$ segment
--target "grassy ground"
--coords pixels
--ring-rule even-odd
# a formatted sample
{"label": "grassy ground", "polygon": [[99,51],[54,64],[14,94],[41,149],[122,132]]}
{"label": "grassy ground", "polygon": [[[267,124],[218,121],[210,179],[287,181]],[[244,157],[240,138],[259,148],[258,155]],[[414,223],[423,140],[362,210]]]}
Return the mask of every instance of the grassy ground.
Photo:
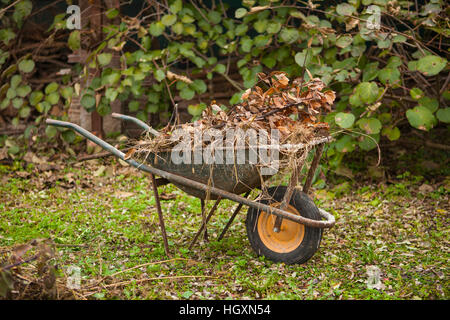
{"label": "grassy ground", "polygon": [[[155,205],[148,177],[114,161],[106,163],[95,160],[76,166],[19,169],[4,165],[0,167],[0,258],[7,259],[18,245],[37,239],[50,238],[55,245],[55,255],[52,261],[58,266],[58,298],[83,299],[361,299],[449,299],[449,227],[449,178],[436,182],[407,172],[383,182],[366,183],[349,180],[337,180],[326,188],[314,191],[316,204],[335,215],[337,222],[334,228],[325,231],[320,249],[305,265],[289,265],[274,263],[254,253],[248,242],[244,224],[246,209],[242,210],[222,242],[214,240],[221,231],[236,204],[224,200],[209,225],[210,243],[202,241],[190,252],[187,248],[201,221],[199,200],[189,196],[172,186],[159,187],[168,199],[162,203],[172,256],[169,260],[164,253]],[[12,298],[32,298],[43,297],[31,289],[33,282],[40,282],[35,261],[16,269],[20,284],[12,294]],[[68,291],[66,273],[69,266],[79,267],[81,272],[81,289]],[[368,289],[368,273],[374,266],[380,271],[380,283],[377,289]]]}

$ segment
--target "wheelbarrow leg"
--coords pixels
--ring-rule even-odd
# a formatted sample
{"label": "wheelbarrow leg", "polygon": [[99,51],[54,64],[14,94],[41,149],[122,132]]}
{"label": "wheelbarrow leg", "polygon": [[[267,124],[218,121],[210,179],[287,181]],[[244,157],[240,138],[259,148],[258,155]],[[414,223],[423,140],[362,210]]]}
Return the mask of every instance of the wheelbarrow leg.
{"label": "wheelbarrow leg", "polygon": [[[208,215],[205,219],[202,220],[202,224],[200,228],[197,232],[192,241],[189,247],[191,250],[204,228],[206,234],[206,226],[213,214],[217,208],[218,205],[222,199],[223,198],[219,197],[218,198],[215,202]],[[204,214],[203,213],[205,209],[204,201],[205,200],[201,199],[202,207],[202,218]],[[204,239],[207,240],[207,238]]]}
{"label": "wheelbarrow leg", "polygon": [[[299,161],[298,165],[294,168],[293,172],[289,181],[287,189],[280,206],[279,209],[284,210],[288,207],[295,187],[296,187],[299,182],[299,178],[303,167],[305,163],[307,156],[310,150],[309,148],[306,148],[302,157],[297,161]],[[273,231],[277,233],[281,231],[281,226],[283,218],[279,216],[277,216],[274,224]]]}
{"label": "wheelbarrow leg", "polygon": [[[237,207],[230,218],[219,237],[218,236],[218,241],[222,240],[225,234],[231,225],[237,215],[240,211],[243,205],[243,203],[239,203]],[[246,198],[247,198],[250,193],[250,191],[243,196]]]}
{"label": "wheelbarrow leg", "polygon": [[155,200],[158,213],[159,221],[160,226],[162,234],[164,246],[166,255],[170,258],[170,254],[168,244],[167,236],[165,227],[164,220],[162,213],[159,195],[157,187],[157,183],[154,175],[152,174],[151,173],[152,184]]}
{"label": "wheelbarrow leg", "polygon": [[[300,168],[295,168],[290,180],[281,204],[279,208],[279,209],[284,210],[286,209],[289,203],[291,198],[298,179],[298,173],[300,170]],[[283,218],[279,216],[277,216],[274,224],[273,231],[277,233],[281,231],[281,226]]]}
{"label": "wheelbarrow leg", "polygon": [[200,199],[201,201],[202,220],[202,226],[200,229],[200,231],[203,227],[204,231],[204,240],[207,241],[208,241],[207,227],[206,224],[207,223],[206,218],[206,208],[205,201],[204,199]]}

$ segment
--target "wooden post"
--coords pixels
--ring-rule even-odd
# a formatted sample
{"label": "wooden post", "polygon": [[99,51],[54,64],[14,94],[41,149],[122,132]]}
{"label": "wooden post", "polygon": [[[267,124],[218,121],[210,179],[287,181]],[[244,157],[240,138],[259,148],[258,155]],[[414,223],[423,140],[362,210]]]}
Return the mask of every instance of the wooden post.
{"label": "wooden post", "polygon": [[[97,1],[89,0],[88,3],[85,0],[80,2],[88,5],[87,10],[87,16],[89,20],[91,33],[91,45],[95,46],[97,44],[102,40],[102,12],[101,1]],[[102,117],[94,110],[91,114],[91,128],[93,133],[98,136],[102,138],[103,136],[103,128]],[[98,70],[89,68],[88,73],[89,73],[88,80],[90,84],[91,80],[98,75]],[[82,12],[84,12],[83,7],[82,8]]]}

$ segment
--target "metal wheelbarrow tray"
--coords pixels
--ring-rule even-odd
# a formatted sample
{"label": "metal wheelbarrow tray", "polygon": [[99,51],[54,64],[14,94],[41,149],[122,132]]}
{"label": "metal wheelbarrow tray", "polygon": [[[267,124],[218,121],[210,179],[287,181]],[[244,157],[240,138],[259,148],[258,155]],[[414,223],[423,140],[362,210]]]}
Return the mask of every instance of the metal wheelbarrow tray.
{"label": "metal wheelbarrow tray", "polygon": [[[323,229],[332,227],[335,223],[334,217],[326,211],[316,207],[314,203],[307,195],[310,187],[323,150],[324,144],[329,141],[331,137],[326,137],[314,140],[309,146],[315,146],[315,154],[307,174],[306,181],[302,188],[297,187],[302,164],[292,172],[288,185],[268,188],[269,199],[252,200],[248,198],[251,191],[261,186],[261,179],[255,166],[247,163],[236,166],[226,164],[220,165],[215,164],[212,171],[210,165],[200,164],[173,164],[170,159],[170,152],[158,153],[157,162],[154,155],[146,159],[145,163],[140,163],[133,159],[126,159],[124,153],[76,124],[47,118],[46,123],[50,125],[64,127],[71,129],[100,146],[110,153],[134,167],[150,174],[166,255],[170,255],[158,190],[158,186],[168,183],[172,183],[190,195],[200,198],[202,210],[202,224],[193,239],[189,248],[193,246],[203,231],[205,240],[208,238],[206,226],[222,199],[228,199],[239,203],[217,240],[221,240],[244,204],[249,207],[247,214],[246,227],[249,241],[254,251],[259,255],[263,255],[274,261],[288,263],[303,263],[310,259],[319,248]],[[128,121],[133,121],[146,131],[154,135],[160,134],[140,120],[129,116],[118,114],[112,114],[116,118]],[[205,199],[216,200],[208,215],[206,215]],[[157,180],[155,176],[162,177]]]}

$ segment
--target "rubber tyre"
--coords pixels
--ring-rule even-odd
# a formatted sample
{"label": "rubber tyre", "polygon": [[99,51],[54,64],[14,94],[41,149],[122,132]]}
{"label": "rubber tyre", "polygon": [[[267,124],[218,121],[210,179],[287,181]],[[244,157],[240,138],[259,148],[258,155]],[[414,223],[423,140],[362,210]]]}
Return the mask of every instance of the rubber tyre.
{"label": "rubber tyre", "polygon": [[[246,225],[248,238],[252,248],[257,255],[263,255],[269,259],[276,262],[282,262],[288,264],[302,264],[309,260],[319,248],[322,236],[322,228],[313,228],[302,225],[302,230],[303,237],[300,242],[292,251],[280,253],[270,249],[263,241],[259,232],[258,224],[261,220],[259,218],[260,210],[250,207],[247,212]],[[306,194],[299,190],[295,189],[290,201],[290,206],[294,207],[303,217],[315,220],[320,220],[321,216],[317,207],[311,199]],[[268,204],[281,203],[287,188],[285,186],[269,187],[268,192],[273,200],[261,200],[260,203]],[[288,220],[283,219],[283,223]]]}

